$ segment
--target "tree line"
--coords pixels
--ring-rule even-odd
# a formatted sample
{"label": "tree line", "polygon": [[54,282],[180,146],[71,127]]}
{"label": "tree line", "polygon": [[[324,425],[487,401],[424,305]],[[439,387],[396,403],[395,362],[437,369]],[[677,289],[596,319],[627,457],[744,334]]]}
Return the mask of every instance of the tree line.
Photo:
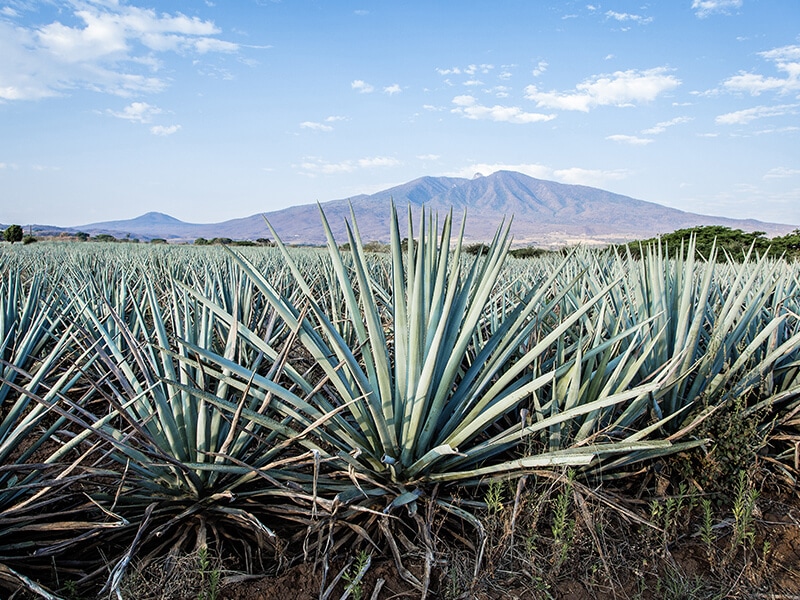
{"label": "tree line", "polygon": [[674,257],[692,236],[696,239],[696,253],[703,258],[709,257],[714,244],[717,249],[717,261],[722,262],[731,259],[738,262],[743,261],[751,249],[760,255],[769,252],[772,257],[783,257],[789,260],[800,259],[800,229],[796,229],[786,235],[768,238],[763,231],[746,232],[742,230],[716,225],[679,229],[670,233],[651,238],[629,242],[618,246],[620,250],[629,251],[634,257],[639,258],[648,245],[660,242],[667,250],[669,256]]}
{"label": "tree line", "polygon": [[[639,258],[646,247],[660,242],[672,258],[691,237],[695,238],[697,255],[703,258],[710,256],[712,247],[716,244],[718,261],[733,260],[742,261],[751,249],[760,254],[767,252],[776,257],[783,257],[789,260],[800,259],[800,229],[795,229],[786,235],[768,238],[763,231],[746,232],[717,224],[680,229],[654,237],[629,242],[615,246],[617,250],[630,253],[634,258]],[[194,240],[194,245],[273,246],[274,242],[266,238],[254,240],[235,240],[225,237],[205,238],[201,237]],[[22,226],[15,224],[3,230],[3,239],[12,244],[18,242],[28,244],[38,240],[32,235],[25,235]],[[138,243],[140,239],[128,237],[119,239],[109,234],[98,234],[93,237],[81,231],[67,235],[79,241],[126,242]],[[563,250],[548,250],[531,246],[511,250],[510,255],[519,258],[537,257],[550,252],[563,252]],[[390,246],[377,242],[369,242],[364,245],[365,250],[371,252],[387,252]],[[465,246],[465,251],[471,255],[486,251],[486,244],[477,243]],[[168,240],[161,238],[151,238],[150,243],[165,244]],[[341,249],[348,250],[350,244],[342,244]],[[403,249],[407,249],[407,240],[403,239]]]}

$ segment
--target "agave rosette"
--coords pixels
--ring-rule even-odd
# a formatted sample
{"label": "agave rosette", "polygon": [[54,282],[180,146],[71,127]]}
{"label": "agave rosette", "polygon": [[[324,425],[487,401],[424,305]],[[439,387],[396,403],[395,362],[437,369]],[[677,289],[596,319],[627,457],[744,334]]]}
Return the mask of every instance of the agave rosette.
{"label": "agave rosette", "polygon": [[[569,259],[517,299],[498,300],[499,279],[510,244],[509,226],[501,226],[485,255],[469,258],[462,254],[463,225],[451,249],[452,215],[445,217],[440,232],[436,218],[423,215],[420,235],[404,254],[396,213],[392,217],[390,278],[379,277],[358,233],[355,219],[347,227],[350,252],[339,249],[323,214],[330,264],[342,306],[332,319],[318,285],[299,268],[290,249],[277,241],[301,294],[291,302],[250,262],[240,255],[235,258],[294,335],[297,343],[311,359],[312,368],[295,370],[290,380],[297,394],[294,400],[285,395],[273,408],[290,420],[299,434],[295,439],[319,454],[322,468],[313,479],[314,495],[371,509],[414,504],[438,483],[474,485],[488,477],[509,477],[543,467],[592,466],[606,456],[675,451],[676,446],[665,440],[645,439],[659,426],[635,427],[647,412],[648,403],[674,365],[664,364],[645,381],[634,377],[654,346],[641,335],[648,322],[607,333],[602,328],[605,295],[619,283],[615,279],[591,294],[582,283],[582,272],[563,277]],[[222,371],[236,368],[211,352],[203,357]],[[267,383],[239,367],[253,388]],[[342,318],[351,337],[342,336]],[[414,239],[410,224],[408,239]]]}

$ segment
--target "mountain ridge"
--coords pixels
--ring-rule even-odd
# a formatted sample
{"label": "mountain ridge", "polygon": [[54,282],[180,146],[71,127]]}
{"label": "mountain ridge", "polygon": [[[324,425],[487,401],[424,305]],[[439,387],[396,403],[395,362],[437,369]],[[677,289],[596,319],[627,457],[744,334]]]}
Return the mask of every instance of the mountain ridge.
{"label": "mountain ridge", "polygon": [[[683,228],[704,225],[721,225],[748,231],[763,231],[772,236],[790,233],[796,226],[749,219],[737,219],[691,213],[588,186],[564,184],[535,178],[512,171],[498,171],[490,175],[467,178],[424,176],[379,192],[319,203],[338,242],[347,241],[345,221],[355,214],[363,241],[388,241],[390,212],[392,203],[398,208],[402,230],[406,230],[406,206],[410,206],[417,226],[417,217],[422,207],[440,215],[451,210],[458,215],[467,212],[465,242],[490,241],[502,220],[513,216],[512,234],[516,245],[559,246],[578,243],[600,245],[650,237]],[[132,219],[92,223],[68,230],[94,234],[105,233],[118,237],[163,238],[173,242],[190,242],[197,238],[255,239],[272,237],[264,218],[268,220],[284,242],[291,244],[317,245],[326,243],[317,204],[306,204],[210,224],[187,223],[163,213],[153,211]]]}

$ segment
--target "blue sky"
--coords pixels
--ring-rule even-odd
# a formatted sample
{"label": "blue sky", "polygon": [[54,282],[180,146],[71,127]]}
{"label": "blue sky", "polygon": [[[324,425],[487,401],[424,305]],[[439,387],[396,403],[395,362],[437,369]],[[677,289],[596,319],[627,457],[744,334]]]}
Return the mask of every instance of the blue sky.
{"label": "blue sky", "polygon": [[160,211],[189,222],[216,222],[295,205],[370,193],[426,175],[472,176],[505,168],[548,180],[589,185],[692,212],[800,224],[800,2],[796,0],[688,0],[581,2],[503,0],[499,2],[228,0],[171,2],[151,0],[0,0],[0,222],[76,225]]}

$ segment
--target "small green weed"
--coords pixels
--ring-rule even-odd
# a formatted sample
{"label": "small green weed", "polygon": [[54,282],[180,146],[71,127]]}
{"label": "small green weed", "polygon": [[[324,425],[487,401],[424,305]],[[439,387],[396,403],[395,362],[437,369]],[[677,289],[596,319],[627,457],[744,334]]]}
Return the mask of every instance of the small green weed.
{"label": "small green weed", "polygon": [[495,515],[503,509],[504,495],[504,481],[495,480],[490,482],[484,497],[485,502],[490,515]]}
{"label": "small green weed", "polygon": [[759,492],[751,487],[746,471],[740,471],[736,488],[736,493],[733,505],[734,529],[731,541],[731,550],[741,547],[752,547],[755,540],[755,525],[754,512]]}
{"label": "small green weed", "polygon": [[68,580],[64,582],[63,588],[63,592],[65,596],[68,600],[81,600],[81,597],[78,591],[77,583],[73,580]]}
{"label": "small green weed", "polygon": [[680,482],[677,493],[664,499],[655,499],[651,501],[651,521],[662,530],[662,542],[665,546],[679,536],[689,519],[683,519],[684,513],[692,514],[697,502],[697,496],[690,492],[686,483]]}
{"label": "small green weed", "polygon": [[347,589],[355,600],[363,600],[363,587],[361,581],[364,574],[369,567],[371,560],[371,555],[365,550],[360,550],[356,556],[355,560],[350,569],[347,569],[341,577],[348,583]]}
{"label": "small green weed", "polygon": [[207,546],[202,546],[197,552],[197,556],[198,574],[200,579],[201,589],[196,600],[217,600],[218,598],[221,575],[220,570],[213,565],[213,562],[209,554]]}
{"label": "small green weed", "polygon": [[557,567],[560,567],[566,559],[571,547],[576,526],[576,521],[574,517],[570,512],[574,478],[574,472],[570,470],[567,475],[567,478],[562,488],[556,497],[554,503],[554,511],[553,522],[551,527],[556,553],[555,562]]}
{"label": "small green weed", "polygon": [[706,548],[707,557],[713,567],[713,562],[712,558],[714,553],[716,537],[713,528],[713,516],[712,501],[705,497],[702,501],[702,519],[700,529],[700,537]]}

